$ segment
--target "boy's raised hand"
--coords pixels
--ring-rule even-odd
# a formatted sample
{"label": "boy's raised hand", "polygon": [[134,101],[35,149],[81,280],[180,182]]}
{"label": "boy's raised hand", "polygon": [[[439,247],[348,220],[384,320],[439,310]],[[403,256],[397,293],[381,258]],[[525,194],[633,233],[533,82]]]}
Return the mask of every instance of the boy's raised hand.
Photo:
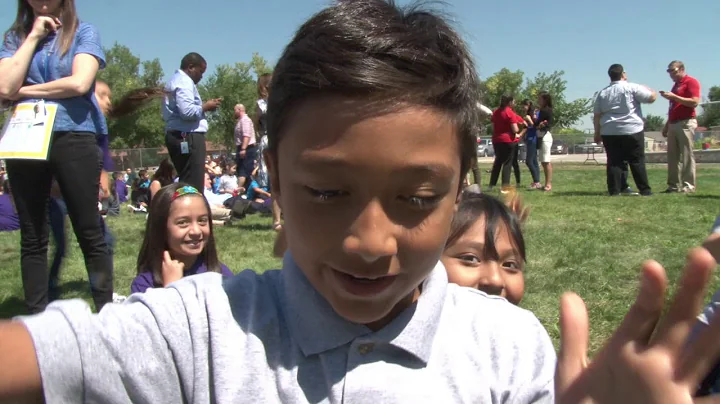
{"label": "boy's raised hand", "polygon": [[174,282],[183,278],[184,270],[184,264],[176,260],[172,259],[168,251],[164,251],[163,258],[162,272],[163,282],[164,287]]}
{"label": "boy's raised hand", "polygon": [[700,382],[716,362],[720,353],[720,321],[713,321],[692,345],[687,346],[686,342],[697,315],[702,308],[706,289],[716,262],[706,249],[695,249],[690,252],[678,291],[664,319],[660,320],[667,284],[664,268],[656,262],[648,262],[643,265],[641,286],[637,299],[612,337],[590,364],[587,359],[588,332],[588,315],[582,299],[575,294],[565,294],[561,301],[561,343],[555,380],[556,403],[631,403],[635,404],[650,403],[720,403],[720,396],[694,400],[693,396]]}

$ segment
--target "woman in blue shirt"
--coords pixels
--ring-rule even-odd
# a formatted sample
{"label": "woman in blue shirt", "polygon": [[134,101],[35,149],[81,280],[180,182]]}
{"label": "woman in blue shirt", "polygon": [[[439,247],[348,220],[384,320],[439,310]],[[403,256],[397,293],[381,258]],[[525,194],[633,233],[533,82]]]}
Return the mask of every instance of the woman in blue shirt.
{"label": "woman in blue shirt", "polygon": [[99,181],[102,163],[96,136],[107,136],[107,124],[94,96],[95,78],[99,69],[105,66],[104,56],[98,31],[93,25],[78,21],[74,0],[50,0],[46,1],[20,0],[18,4],[18,17],[5,35],[0,52],[0,99],[14,102],[43,100],[47,103],[58,105],[50,148],[47,160],[8,160],[7,167],[21,225],[21,265],[26,304],[31,313],[43,312],[48,300],[48,270],[47,259],[48,237],[47,209],[52,177],[56,179],[64,196],[70,218],[85,259],[92,286],[92,292],[97,311],[112,300],[112,262],[104,239],[97,207]]}

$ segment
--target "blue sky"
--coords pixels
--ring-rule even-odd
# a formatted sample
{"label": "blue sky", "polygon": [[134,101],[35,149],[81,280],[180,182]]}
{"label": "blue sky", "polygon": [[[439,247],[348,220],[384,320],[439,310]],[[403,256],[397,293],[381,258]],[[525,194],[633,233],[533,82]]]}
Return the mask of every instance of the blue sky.
{"label": "blue sky", "polygon": [[[444,8],[454,19],[476,59],[481,77],[486,77],[504,67],[521,70],[531,77],[538,73],[564,69],[568,83],[567,98],[589,97],[608,83],[607,67],[614,62],[623,64],[631,80],[659,89],[669,90],[672,84],[664,71],[668,62],[677,59],[684,61],[689,73],[700,80],[704,96],[711,85],[720,85],[720,45],[717,41],[717,18],[720,14],[720,0],[671,1],[661,0],[632,0],[625,2],[609,2],[574,0],[529,1],[449,0]],[[98,25],[105,47],[117,42],[128,46],[143,59],[159,58],[167,74],[175,70],[182,56],[190,51],[198,51],[209,61],[209,72],[218,64],[249,60],[255,50],[272,63],[276,62],[283,48],[303,21],[327,4],[328,0],[206,0],[76,0],[80,18]],[[15,1],[4,0],[0,17],[0,27],[9,27],[15,14]],[[668,102],[661,100],[645,109],[646,113],[665,114]],[[587,118],[578,127],[589,128],[591,119]]]}

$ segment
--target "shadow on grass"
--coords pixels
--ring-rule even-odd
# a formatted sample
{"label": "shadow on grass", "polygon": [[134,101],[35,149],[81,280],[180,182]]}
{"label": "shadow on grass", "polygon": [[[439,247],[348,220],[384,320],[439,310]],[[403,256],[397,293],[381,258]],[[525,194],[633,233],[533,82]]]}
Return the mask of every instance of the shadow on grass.
{"label": "shadow on grass", "polygon": [[607,192],[603,191],[568,191],[564,192],[560,191],[559,192],[555,191],[556,192],[552,192],[552,196],[565,196],[563,197],[572,196],[607,196]]}
{"label": "shadow on grass", "polygon": [[688,198],[694,199],[713,200],[720,200],[720,195],[704,195],[691,194],[687,196],[689,197]]}
{"label": "shadow on grass", "polygon": [[265,231],[272,230],[272,226],[267,224],[259,224],[255,223],[251,224],[239,222],[236,221],[231,225],[226,228],[236,228],[244,230],[255,231]]}
{"label": "shadow on grass", "polygon": [[0,303],[0,319],[9,319],[15,316],[20,315],[24,315],[28,314],[26,306],[24,301],[19,298],[13,296],[5,300]]}

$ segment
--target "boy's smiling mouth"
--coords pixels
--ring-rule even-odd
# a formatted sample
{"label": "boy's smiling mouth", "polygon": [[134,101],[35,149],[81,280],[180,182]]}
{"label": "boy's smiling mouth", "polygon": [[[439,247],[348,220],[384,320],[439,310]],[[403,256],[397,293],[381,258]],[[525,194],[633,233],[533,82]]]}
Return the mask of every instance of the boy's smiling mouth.
{"label": "boy's smiling mouth", "polygon": [[358,297],[372,297],[377,295],[388,289],[394,283],[397,278],[397,275],[388,275],[377,277],[358,277],[332,269],[334,278],[345,292]]}

